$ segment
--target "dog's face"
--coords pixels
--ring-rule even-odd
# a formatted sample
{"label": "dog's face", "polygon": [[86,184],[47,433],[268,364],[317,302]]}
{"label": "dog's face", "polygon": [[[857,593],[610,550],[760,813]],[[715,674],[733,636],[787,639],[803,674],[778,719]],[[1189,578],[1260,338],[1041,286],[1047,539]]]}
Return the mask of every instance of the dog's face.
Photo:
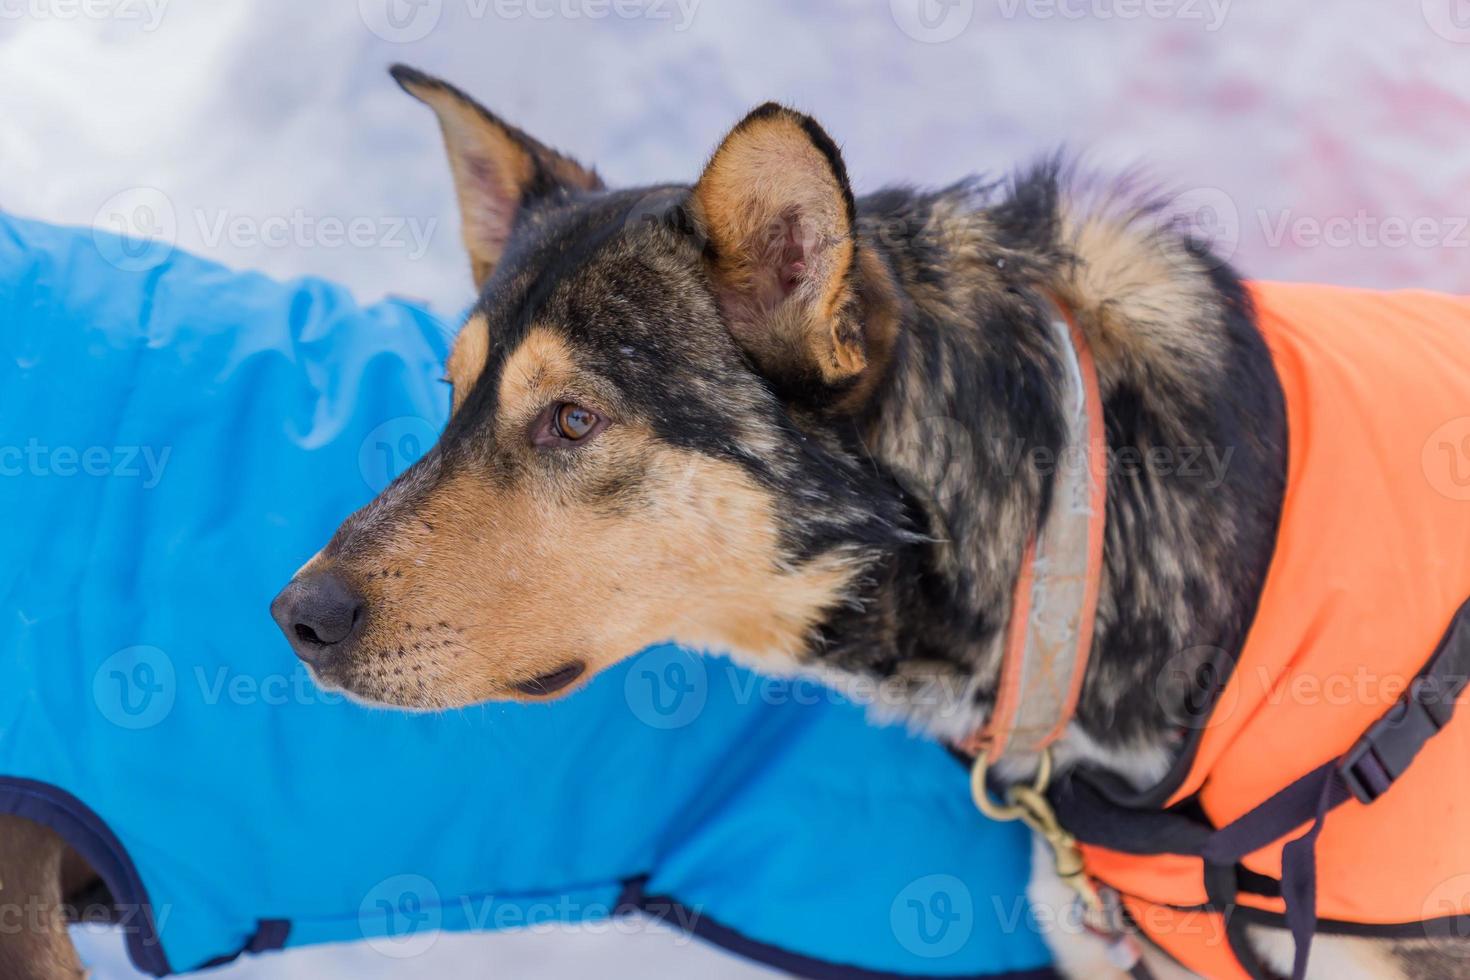
{"label": "dog's face", "polygon": [[843,448],[845,407],[860,402],[888,345],[872,325],[886,322],[853,242],[853,202],[835,146],[807,117],[771,105],[755,111],[726,138],[696,186],[608,192],[595,174],[501,122],[455,89],[410,70],[396,69],[399,84],[436,110],[445,137],[480,300],[462,328],[447,364],[453,412],[437,446],[367,506],[349,518],[276,600],[272,612],[319,680],[369,700],[419,708],[554,695],[649,644],[671,640],[781,661],[808,657],[812,630],[844,594],[878,538],[894,529],[863,469]]}

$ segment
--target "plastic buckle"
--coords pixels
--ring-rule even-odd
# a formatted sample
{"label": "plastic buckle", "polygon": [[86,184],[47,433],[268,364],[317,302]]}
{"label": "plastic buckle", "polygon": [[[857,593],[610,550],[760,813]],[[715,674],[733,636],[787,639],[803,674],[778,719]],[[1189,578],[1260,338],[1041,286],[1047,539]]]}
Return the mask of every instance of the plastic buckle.
{"label": "plastic buckle", "polygon": [[1447,712],[1442,702],[1446,694],[1445,686],[1430,677],[1421,677],[1414,680],[1400,700],[1372,725],[1339,762],[1339,771],[1352,796],[1365,805],[1376,802],[1407,769],[1427,741],[1440,731],[1453,711],[1453,702]]}

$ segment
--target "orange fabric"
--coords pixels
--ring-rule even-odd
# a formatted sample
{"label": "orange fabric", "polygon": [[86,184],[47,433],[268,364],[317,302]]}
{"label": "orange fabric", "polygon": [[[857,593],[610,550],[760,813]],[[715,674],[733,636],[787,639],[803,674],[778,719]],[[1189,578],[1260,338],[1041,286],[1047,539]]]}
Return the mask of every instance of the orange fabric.
{"label": "orange fabric", "polygon": [[[1239,662],[1214,709],[1189,774],[1171,803],[1195,794],[1216,827],[1240,817],[1296,778],[1345,752],[1396,700],[1432,653],[1470,589],[1470,299],[1422,292],[1378,292],[1319,286],[1254,283],[1250,288],[1286,397],[1290,441],[1288,482],[1277,544],[1254,623]],[[1318,846],[1318,914],[1325,919],[1374,924],[1405,923],[1470,912],[1470,781],[1463,776],[1470,753],[1470,711],[1461,710],[1387,793],[1369,807],[1350,800],[1327,818]],[[1203,900],[1200,862],[1173,858],[1138,858],[1091,848],[1086,859],[1096,877],[1141,900],[1186,905]],[[1153,938],[1207,976],[1235,977],[1205,945],[1161,933]],[[1249,869],[1279,879],[1282,842],[1277,842],[1244,860]]]}
{"label": "orange fabric", "polygon": [[1176,960],[1185,964],[1195,973],[1210,980],[1250,980],[1249,975],[1236,960],[1229,943],[1223,918],[1220,914],[1197,910],[1178,910],[1130,899],[1124,903],[1131,917],[1157,945]]}

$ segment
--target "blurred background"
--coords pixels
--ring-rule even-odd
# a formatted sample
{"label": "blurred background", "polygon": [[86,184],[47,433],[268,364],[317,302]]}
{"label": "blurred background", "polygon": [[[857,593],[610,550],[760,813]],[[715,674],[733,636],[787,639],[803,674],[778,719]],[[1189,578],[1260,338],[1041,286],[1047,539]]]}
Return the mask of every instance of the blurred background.
{"label": "blurred background", "polygon": [[[0,207],[23,216],[151,236],[233,266],[287,278],[311,273],[342,281],[364,302],[391,294],[426,301],[449,320],[472,299],[446,165],[432,114],[400,93],[384,69],[401,60],[447,78],[535,136],[597,167],[611,186],[693,178],[723,132],[755,103],[777,98],[816,115],[841,144],[859,193],[893,183],[942,184],[976,171],[999,174],[1063,145],[1103,172],[1146,167],[1200,232],[1253,277],[1470,291],[1470,10],[1468,0],[1342,0],[1329,4],[1216,0],[860,0],[798,4],[727,0],[0,0]],[[385,959],[363,945],[315,949],[235,964],[218,977],[664,976],[755,977],[770,974],[645,924],[444,938],[412,962]],[[79,936],[103,980],[131,976],[113,935],[92,929]]]}

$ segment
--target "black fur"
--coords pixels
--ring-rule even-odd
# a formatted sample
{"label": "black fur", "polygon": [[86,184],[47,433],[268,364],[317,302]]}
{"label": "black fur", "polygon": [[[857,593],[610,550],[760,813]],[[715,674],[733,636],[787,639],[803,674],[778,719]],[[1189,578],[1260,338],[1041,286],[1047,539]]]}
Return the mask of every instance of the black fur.
{"label": "black fur", "polygon": [[[878,257],[904,297],[897,341],[881,382],[855,412],[824,411],[840,391],[790,391],[790,381],[759,373],[724,328],[703,267],[708,248],[688,210],[687,190],[676,186],[571,197],[551,193],[525,210],[507,253],[476,308],[488,318],[492,350],[483,376],[436,451],[460,465],[491,458],[489,427],[500,366],[532,322],[556,323],[592,370],[614,381],[627,410],[669,443],[738,463],[778,499],[783,544],[793,565],[842,549],[861,553],[868,567],[857,588],[814,633],[807,656],[840,671],[885,679],[924,664],[923,676],[957,683],[982,675],[969,694],[982,707],[990,697],[995,639],[1006,621],[1011,586],[1026,539],[1047,512],[1049,477],[1015,460],[1060,449],[1059,358],[1042,318],[1041,290],[1055,290],[1080,261],[1062,232],[1069,174],[1054,160],[1005,183],[964,182],[938,192],[889,189],[854,202],[860,248]],[[1268,560],[1284,477],[1285,431],[1283,400],[1246,296],[1234,271],[1185,239],[1160,242],[1193,263],[1178,274],[1198,276],[1217,307],[1219,360],[1190,375],[1119,371],[1105,380],[1109,447],[1209,447],[1232,453],[1224,482],[1214,487],[1185,475],[1113,474],[1109,488],[1108,590],[1116,601],[1099,621],[1095,661],[1078,718],[1098,742],[1114,746],[1171,740],[1180,708],[1161,701],[1155,680],[1169,659],[1192,647],[1232,652],[1240,648]],[[944,462],[945,484],[937,487],[924,473],[926,425],[936,420],[971,440]],[[1193,549],[1181,587],[1193,613],[1186,623],[1154,599],[1157,583]],[[604,492],[635,493],[633,480]]]}

